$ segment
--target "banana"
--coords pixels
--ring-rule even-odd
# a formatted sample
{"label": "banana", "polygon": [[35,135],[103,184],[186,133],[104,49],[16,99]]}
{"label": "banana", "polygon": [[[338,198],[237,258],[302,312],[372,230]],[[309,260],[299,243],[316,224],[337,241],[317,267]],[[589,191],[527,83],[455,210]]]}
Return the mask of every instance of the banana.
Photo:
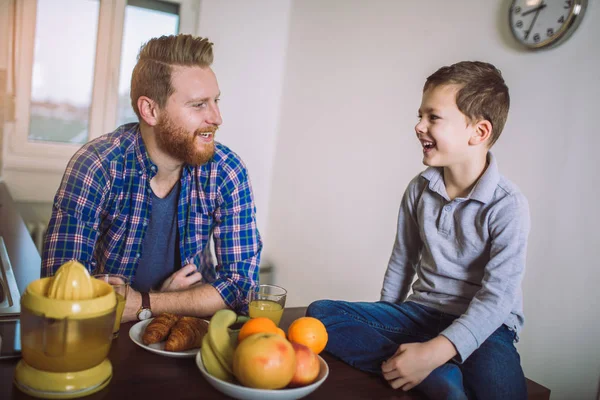
{"label": "banana", "polygon": [[201,352],[202,357],[202,361],[208,373],[217,378],[229,382],[233,382],[233,375],[226,369],[223,366],[217,358],[211,347],[208,337],[208,335],[205,335],[202,341]]}
{"label": "banana", "polygon": [[210,321],[207,334],[203,337],[201,350],[202,358],[206,370],[212,375],[219,379],[231,382],[234,381],[232,368],[233,360],[233,355],[237,342],[237,337],[240,331],[228,328],[235,323],[244,323],[249,320],[249,317],[243,316],[239,316],[231,310],[227,309],[223,309],[216,312]]}
{"label": "banana", "polygon": [[210,321],[207,336],[212,350],[222,366],[232,375],[233,354],[235,349],[235,344],[232,340],[228,328],[235,323],[237,319],[237,315],[234,311],[227,309],[223,309],[216,312]]}
{"label": "banana", "polygon": [[[237,345],[238,341],[238,336],[241,329],[241,328],[237,329],[229,329],[230,338],[232,343],[234,343],[234,347]],[[250,320],[250,317],[246,316],[238,316],[236,320],[236,324],[240,324],[242,325],[249,320]]]}

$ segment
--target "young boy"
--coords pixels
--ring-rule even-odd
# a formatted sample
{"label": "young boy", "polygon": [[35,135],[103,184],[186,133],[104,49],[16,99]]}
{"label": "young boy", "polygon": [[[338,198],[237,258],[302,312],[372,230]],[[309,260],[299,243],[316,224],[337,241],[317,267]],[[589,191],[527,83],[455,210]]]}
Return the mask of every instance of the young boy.
{"label": "young boy", "polygon": [[[480,62],[462,62],[440,69],[428,78],[424,86],[416,134],[423,147],[423,162],[428,168],[409,183],[400,206],[396,239],[385,276],[380,301],[375,303],[321,300],[310,305],[306,314],[320,319],[327,327],[329,340],[326,350],[351,365],[365,371],[382,374],[392,387],[408,390],[414,387],[433,399],[527,399],[525,379],[514,343],[523,324],[521,281],[524,273],[530,220],[527,200],[515,185],[500,175],[496,161],[489,150],[501,134],[509,110],[509,93],[500,72],[491,64]],[[418,276],[412,287],[413,293],[407,297],[415,272]]]}

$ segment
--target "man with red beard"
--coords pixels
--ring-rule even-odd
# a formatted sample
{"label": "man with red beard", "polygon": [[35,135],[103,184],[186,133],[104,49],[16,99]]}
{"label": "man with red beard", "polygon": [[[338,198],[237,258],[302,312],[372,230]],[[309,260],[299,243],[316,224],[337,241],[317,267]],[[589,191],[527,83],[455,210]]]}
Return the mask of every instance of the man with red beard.
{"label": "man with red beard", "polygon": [[[70,160],[55,198],[43,251],[42,276],[52,276],[62,264],[70,260],[78,260],[92,273],[120,274],[131,282],[122,321],[141,320],[164,312],[203,317],[227,307],[241,313],[247,312],[248,292],[258,283],[258,268],[262,243],[256,225],[254,200],[246,167],[237,154],[213,139],[222,121],[218,105],[220,93],[215,75],[210,67],[213,60],[212,44],[207,39],[188,35],[153,38],[141,48],[131,81],[131,102],[140,122],[127,124],[84,145]],[[213,240],[217,264],[212,263],[211,236]]]}

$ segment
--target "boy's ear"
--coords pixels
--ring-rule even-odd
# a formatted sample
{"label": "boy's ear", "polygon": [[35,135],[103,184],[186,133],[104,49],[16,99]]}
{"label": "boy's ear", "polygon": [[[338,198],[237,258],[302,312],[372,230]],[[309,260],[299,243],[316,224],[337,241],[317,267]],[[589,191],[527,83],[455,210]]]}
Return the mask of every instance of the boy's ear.
{"label": "boy's ear", "polygon": [[150,126],[155,126],[158,122],[159,108],[157,104],[153,100],[146,96],[140,96],[137,101],[137,104],[140,115],[140,118]]}
{"label": "boy's ear", "polygon": [[490,121],[484,119],[479,121],[474,124],[474,133],[469,140],[469,145],[479,145],[486,142],[491,136],[493,127]]}

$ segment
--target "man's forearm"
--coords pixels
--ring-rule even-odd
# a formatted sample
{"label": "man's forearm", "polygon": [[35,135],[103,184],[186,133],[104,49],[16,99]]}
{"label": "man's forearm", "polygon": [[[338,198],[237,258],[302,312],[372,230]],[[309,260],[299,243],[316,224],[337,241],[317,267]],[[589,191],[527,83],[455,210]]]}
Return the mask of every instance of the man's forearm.
{"label": "man's forearm", "polygon": [[188,316],[206,317],[211,316],[217,311],[227,307],[220,293],[211,284],[201,284],[183,291],[150,293],[150,302],[152,311],[154,315],[158,315],[164,312],[168,312]]}
{"label": "man's forearm", "polygon": [[[154,316],[166,312],[188,316],[207,317],[211,316],[220,309],[228,308],[219,292],[211,284],[201,284],[185,290],[168,292],[153,292],[149,294],[151,309]],[[141,306],[141,296],[139,292],[131,289],[128,296],[122,322],[133,321],[137,319],[137,312]]]}

